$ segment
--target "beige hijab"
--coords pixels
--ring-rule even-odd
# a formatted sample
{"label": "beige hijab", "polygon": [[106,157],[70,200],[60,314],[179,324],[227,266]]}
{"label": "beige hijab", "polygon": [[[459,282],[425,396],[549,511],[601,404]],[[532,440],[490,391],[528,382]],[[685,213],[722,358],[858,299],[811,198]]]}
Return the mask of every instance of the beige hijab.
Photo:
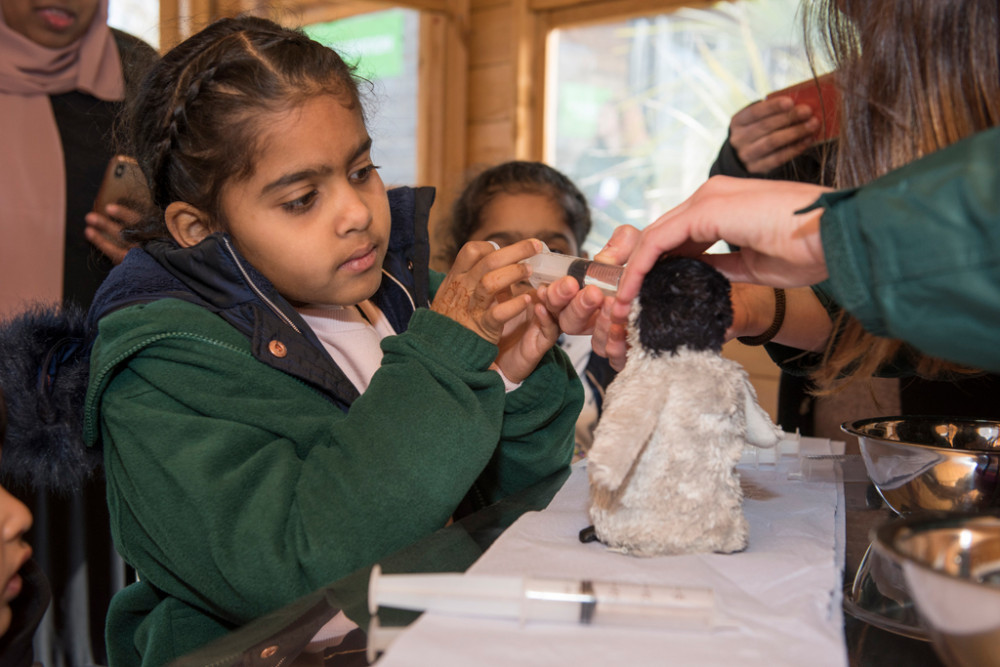
{"label": "beige hijab", "polygon": [[[4,20],[0,20],[0,184],[0,318],[32,301],[54,302],[62,299],[64,245],[66,223],[66,177],[61,143],[48,95],[78,90],[107,101],[121,100],[124,96],[124,84],[119,55],[111,30],[107,25],[108,0],[101,0],[93,21],[82,38],[68,47],[57,49],[43,47],[11,29]],[[82,234],[83,220],[77,221]]]}

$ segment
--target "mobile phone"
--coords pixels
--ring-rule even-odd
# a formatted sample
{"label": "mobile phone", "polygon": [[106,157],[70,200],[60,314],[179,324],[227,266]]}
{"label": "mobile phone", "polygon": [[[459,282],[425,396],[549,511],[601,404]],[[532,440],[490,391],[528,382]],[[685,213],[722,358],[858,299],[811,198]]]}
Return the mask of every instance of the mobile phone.
{"label": "mobile phone", "polygon": [[148,187],[144,176],[136,160],[130,157],[122,155],[112,157],[107,167],[93,207],[94,212],[105,213],[105,206],[113,203],[120,204],[140,211],[151,206],[152,202]]}
{"label": "mobile phone", "polygon": [[768,94],[767,99],[782,96],[792,97],[796,105],[805,103],[812,108],[816,117],[820,119],[821,126],[817,133],[816,139],[817,143],[837,137],[839,133],[839,93],[835,85],[833,72],[823,75]]}

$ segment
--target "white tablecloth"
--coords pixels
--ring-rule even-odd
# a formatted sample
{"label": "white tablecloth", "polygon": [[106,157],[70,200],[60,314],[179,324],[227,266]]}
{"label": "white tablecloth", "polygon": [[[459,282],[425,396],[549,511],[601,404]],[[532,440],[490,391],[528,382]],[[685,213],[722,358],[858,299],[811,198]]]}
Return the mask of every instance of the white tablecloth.
{"label": "white tablecloth", "polygon": [[[521,575],[712,588],[718,608],[734,625],[709,631],[654,630],[536,622],[523,625],[514,620],[457,617],[426,613],[394,640],[377,667],[460,667],[673,665],[708,665],[841,667],[847,665],[841,606],[844,538],[843,495],[833,461],[783,457],[773,465],[739,466],[746,496],[744,510],[750,525],[750,546],[744,553],[636,558],[610,551],[598,543],[580,543],[577,533],[588,525],[586,460],[575,465],[567,482],[544,511],[528,513],[515,522],[469,570],[468,574]],[[830,454],[843,452],[841,443],[805,438],[800,443],[803,453]]]}

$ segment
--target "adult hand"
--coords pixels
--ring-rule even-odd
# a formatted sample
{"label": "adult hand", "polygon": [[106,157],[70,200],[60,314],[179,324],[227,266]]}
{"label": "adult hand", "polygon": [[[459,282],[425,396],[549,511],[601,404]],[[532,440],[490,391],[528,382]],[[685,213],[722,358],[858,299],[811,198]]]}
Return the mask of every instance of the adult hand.
{"label": "adult hand", "polygon": [[[631,302],[638,294],[643,278],[659,257],[666,252],[698,257],[716,268],[732,281],[757,283],[777,287],[792,287],[812,285],[827,279],[827,270],[819,233],[820,209],[797,213],[815,202],[828,188],[816,185],[783,181],[767,181],[716,176],[710,179],[687,200],[662,216],[636,237],[634,229],[616,228],[609,245],[619,254],[631,250],[615,303],[610,314],[613,320],[623,322]],[[740,248],[737,252],[725,254],[703,254],[705,250],[720,239]]]}
{"label": "adult hand", "polygon": [[753,103],[735,114],[731,120],[729,131],[729,140],[742,163],[751,174],[764,174],[789,161],[807,149],[815,140],[815,135],[822,124],[807,104],[796,105],[791,97],[779,96]]}
{"label": "adult hand", "polygon": [[126,243],[121,236],[123,227],[137,224],[141,218],[141,214],[133,209],[117,204],[110,204],[105,207],[105,212],[90,212],[85,217],[86,226],[84,234],[86,238],[116,265],[122,261],[127,253],[134,245]]}

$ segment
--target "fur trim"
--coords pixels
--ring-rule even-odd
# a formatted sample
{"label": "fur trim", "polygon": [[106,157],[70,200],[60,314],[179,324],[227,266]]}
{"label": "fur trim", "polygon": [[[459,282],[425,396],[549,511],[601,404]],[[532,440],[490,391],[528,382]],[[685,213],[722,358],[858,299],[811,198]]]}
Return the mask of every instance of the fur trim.
{"label": "fur trim", "polygon": [[0,477],[4,484],[69,492],[80,488],[85,480],[99,470],[102,462],[101,451],[87,449],[82,438],[83,406],[88,382],[90,341],[85,323],[85,314],[77,308],[38,304],[0,323],[0,383],[6,403],[8,424],[0,462]]}

